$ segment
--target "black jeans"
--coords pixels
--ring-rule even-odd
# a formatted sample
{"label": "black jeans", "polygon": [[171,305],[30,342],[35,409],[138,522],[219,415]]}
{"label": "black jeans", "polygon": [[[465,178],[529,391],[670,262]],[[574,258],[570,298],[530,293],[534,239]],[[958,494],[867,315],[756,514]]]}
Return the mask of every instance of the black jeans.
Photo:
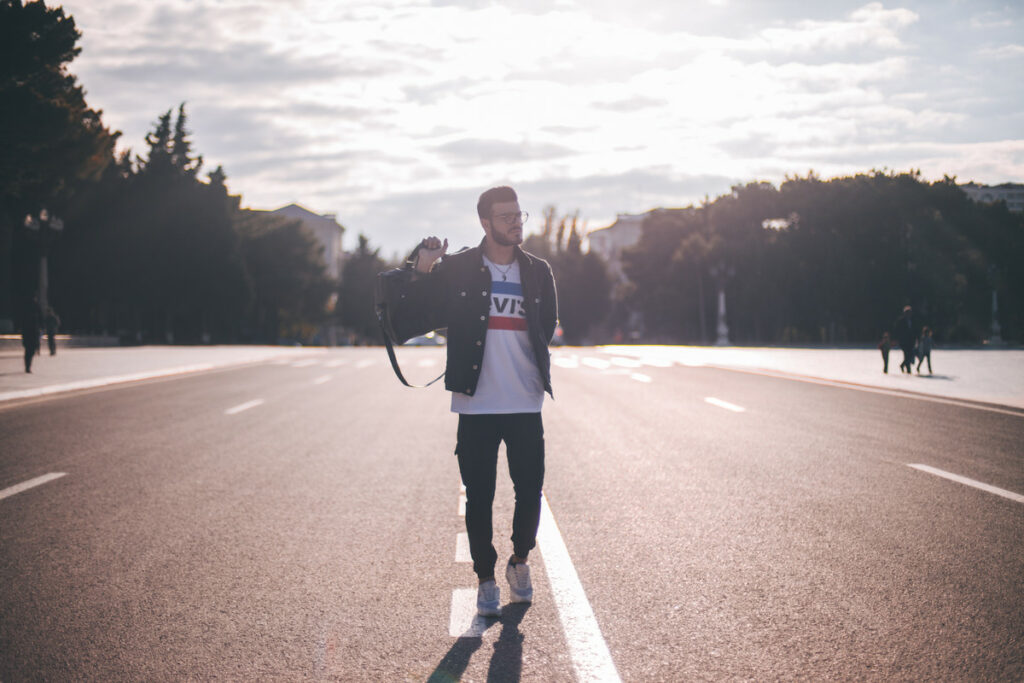
{"label": "black jeans", "polygon": [[544,471],[544,449],[543,426],[540,412],[511,414],[460,414],[456,450],[462,481],[466,488],[466,525],[474,571],[480,579],[493,576],[498,556],[493,546],[492,507],[496,482],[497,455],[500,442],[505,441],[509,471],[515,494],[512,540],[514,553],[524,559],[535,545],[540,513]]}

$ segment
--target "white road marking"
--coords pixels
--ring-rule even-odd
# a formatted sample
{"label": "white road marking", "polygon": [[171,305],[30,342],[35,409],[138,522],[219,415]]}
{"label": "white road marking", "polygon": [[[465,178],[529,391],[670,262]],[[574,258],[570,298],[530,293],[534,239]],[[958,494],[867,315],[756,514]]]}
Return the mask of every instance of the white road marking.
{"label": "white road marking", "polygon": [[43,475],[13,486],[0,490],[0,500],[24,491],[65,476],[67,474],[60,471]]}
{"label": "white road marking", "polygon": [[364,359],[357,362],[355,368],[360,369],[365,368],[374,365],[376,361],[372,359]]}
{"label": "white road marking", "polygon": [[734,412],[740,413],[745,412],[746,408],[712,397],[707,397],[703,400],[708,403]]}
{"label": "white road marking", "polygon": [[468,533],[463,532],[457,534],[455,561],[461,563],[468,563],[472,562],[469,546]]}
{"label": "white road marking", "polygon": [[579,681],[617,681],[621,680],[565,545],[547,501],[546,496],[542,496],[541,518],[538,533],[538,543],[551,586],[559,616],[569,645],[570,654]]}
{"label": "white road marking", "polygon": [[633,380],[645,383],[649,383],[652,382],[652,378],[646,374],[640,373],[631,373],[630,376]]}
{"label": "white road marking", "polygon": [[936,468],[921,464],[908,464],[909,467],[937,476],[1007,498],[1019,503],[1024,503],[1024,495],[1019,494],[975,480],[941,470]]}
{"label": "white road marking", "polygon": [[257,399],[236,406],[226,410],[225,415],[233,415],[249,409],[264,404],[264,399]]}
{"label": "white road marking", "polygon": [[611,364],[621,367],[630,368],[639,368],[644,364],[640,361],[632,358],[613,356],[610,360]]}
{"label": "white road marking", "polygon": [[325,383],[329,381],[333,377],[330,375],[324,375],[313,380],[313,384],[317,385]]}
{"label": "white road marking", "polygon": [[291,367],[295,368],[299,368],[308,367],[316,364],[320,361],[316,360],[309,359],[305,360],[299,361],[291,363]]}
{"label": "white road marking", "polygon": [[437,360],[433,359],[422,359],[417,362],[418,367],[432,367],[437,365]]}
{"label": "white road marking", "polygon": [[585,365],[597,369],[606,369],[610,367],[611,363],[602,359],[595,358],[591,357],[584,357],[581,362]]}
{"label": "white road marking", "polygon": [[456,638],[480,638],[488,628],[498,622],[498,618],[487,618],[479,616],[476,611],[476,599],[477,589],[472,588],[455,589],[452,594],[452,600],[450,614],[449,635]]}
{"label": "white road marking", "polygon": [[459,516],[463,517],[465,516],[466,498],[465,493],[459,495],[458,512]]}
{"label": "white road marking", "polygon": [[554,356],[552,359],[552,363],[560,367],[572,369],[578,368],[580,364],[578,356],[573,355],[571,356]]}
{"label": "white road marking", "polygon": [[338,367],[344,365],[348,362],[347,359],[337,359],[329,361],[324,366],[330,368]]}

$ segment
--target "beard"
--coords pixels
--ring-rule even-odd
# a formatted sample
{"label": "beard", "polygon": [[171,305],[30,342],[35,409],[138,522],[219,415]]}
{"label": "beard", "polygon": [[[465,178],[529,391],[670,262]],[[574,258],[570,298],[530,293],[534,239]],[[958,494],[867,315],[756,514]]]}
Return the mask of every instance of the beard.
{"label": "beard", "polygon": [[492,230],[491,235],[494,242],[502,246],[517,246],[523,242],[523,233],[520,228],[518,235],[514,236],[510,234],[516,228],[511,228],[508,233],[502,233],[497,230]]}

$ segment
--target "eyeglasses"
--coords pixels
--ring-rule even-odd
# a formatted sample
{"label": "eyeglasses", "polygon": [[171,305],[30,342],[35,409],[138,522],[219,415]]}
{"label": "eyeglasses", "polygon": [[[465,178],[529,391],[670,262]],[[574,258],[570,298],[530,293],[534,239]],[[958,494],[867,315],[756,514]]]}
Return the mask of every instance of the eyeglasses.
{"label": "eyeglasses", "polygon": [[499,220],[504,222],[504,224],[510,226],[515,224],[518,220],[521,224],[525,224],[527,222],[529,215],[527,212],[520,212],[516,213],[509,213],[499,214],[492,217],[492,220]]}

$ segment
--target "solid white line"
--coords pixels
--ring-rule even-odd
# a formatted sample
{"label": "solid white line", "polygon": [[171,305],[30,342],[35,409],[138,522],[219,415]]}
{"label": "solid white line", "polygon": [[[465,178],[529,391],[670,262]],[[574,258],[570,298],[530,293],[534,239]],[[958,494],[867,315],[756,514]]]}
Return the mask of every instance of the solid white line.
{"label": "solid white line", "polygon": [[59,472],[46,474],[16,485],[0,490],[0,499],[3,499],[37,486],[62,477],[67,473]]}
{"label": "solid white line", "polygon": [[70,391],[103,387],[110,385],[205,371],[219,367],[209,363],[204,363],[176,367],[168,369],[149,371],[74,382],[37,388],[0,393],[0,401],[37,397]]}
{"label": "solid white line", "polygon": [[317,385],[325,383],[329,381],[333,377],[330,375],[324,375],[313,380],[313,384]]}
{"label": "solid white line", "polygon": [[707,397],[703,400],[708,403],[734,412],[740,413],[745,412],[745,408],[713,397]]}
{"label": "solid white line", "polygon": [[477,589],[473,588],[457,589],[453,591],[450,613],[449,636],[457,638],[480,638],[489,627],[498,622],[498,618],[487,618],[479,616],[476,611],[476,599]]}
{"label": "solid white line", "polygon": [[973,402],[969,399],[959,399],[934,395],[928,395],[908,390],[889,389],[882,387],[869,386],[849,381],[810,377],[782,371],[746,368],[718,365],[697,364],[693,367],[698,366],[788,380],[848,389],[865,392],[918,400],[969,408],[1004,414],[1016,417],[1024,417],[1024,413],[1017,411],[1000,408],[996,406]]}
{"label": "solid white line", "polygon": [[925,465],[921,464],[908,464],[909,467],[937,476],[1007,498],[1019,503],[1024,503],[1024,495],[1019,494],[981,482]]}
{"label": "solid white line", "polygon": [[225,411],[225,415],[233,415],[249,409],[264,404],[264,399],[256,399],[231,408]]}
{"label": "solid white line", "polygon": [[463,532],[457,534],[455,560],[456,562],[465,563],[472,562],[469,546],[468,533]]}
{"label": "solid white line", "polygon": [[575,569],[547,501],[546,496],[542,496],[541,518],[538,533],[538,543],[551,586],[559,616],[569,645],[570,654],[579,681],[617,681],[621,680]]}

